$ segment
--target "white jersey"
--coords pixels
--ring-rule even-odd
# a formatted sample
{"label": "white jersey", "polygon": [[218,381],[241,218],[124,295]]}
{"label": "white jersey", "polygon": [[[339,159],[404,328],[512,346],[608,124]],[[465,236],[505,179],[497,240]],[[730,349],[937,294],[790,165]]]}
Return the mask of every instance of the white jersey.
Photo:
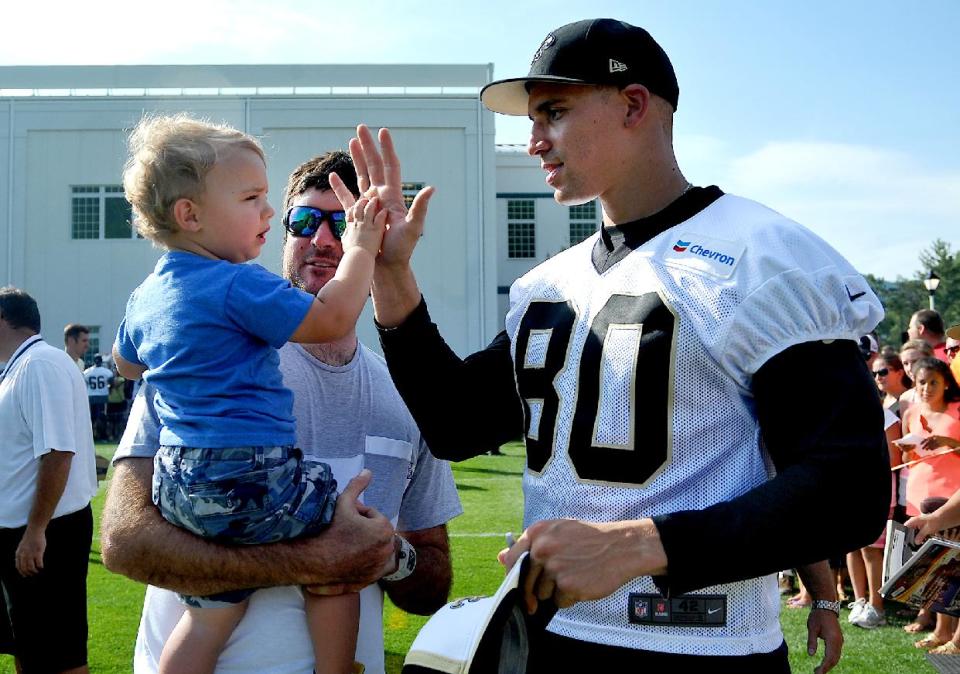
{"label": "white jersey", "polygon": [[113,374],[111,370],[102,366],[92,366],[84,371],[84,376],[87,386],[88,398],[106,398],[109,394],[109,386],[113,379]]}
{"label": "white jersey", "polygon": [[[808,230],[755,202],[726,194],[694,216],[656,236],[602,272],[595,268],[591,256],[598,234],[548,260],[514,283],[506,322],[520,397],[524,400],[528,465],[524,476],[525,526],[544,519],[567,518],[589,521],[619,521],[699,509],[740,496],[773,477],[773,467],[761,448],[751,395],[751,377],[771,357],[793,345],[816,340],[858,339],[882,319],[882,308],[863,278],[836,252]],[[659,593],[650,577],[635,578],[604,599],[579,603],[558,613],[549,629],[563,636],[622,647],[698,655],[740,655],[773,651],[783,640],[778,621],[779,597],[774,576],[705,588],[693,594],[711,597],[723,617],[708,625],[653,625],[643,621],[652,605],[638,605],[639,595]],[[702,564],[724,551],[704,551]]]}

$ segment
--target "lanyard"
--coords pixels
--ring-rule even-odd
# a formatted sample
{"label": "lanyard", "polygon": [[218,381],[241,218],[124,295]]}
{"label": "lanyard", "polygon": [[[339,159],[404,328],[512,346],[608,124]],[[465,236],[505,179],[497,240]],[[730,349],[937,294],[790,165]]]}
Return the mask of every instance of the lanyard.
{"label": "lanyard", "polygon": [[39,336],[37,339],[18,352],[7,364],[2,373],[0,373],[0,383],[5,378],[8,372],[10,372],[15,362],[28,350],[35,345],[43,341]]}

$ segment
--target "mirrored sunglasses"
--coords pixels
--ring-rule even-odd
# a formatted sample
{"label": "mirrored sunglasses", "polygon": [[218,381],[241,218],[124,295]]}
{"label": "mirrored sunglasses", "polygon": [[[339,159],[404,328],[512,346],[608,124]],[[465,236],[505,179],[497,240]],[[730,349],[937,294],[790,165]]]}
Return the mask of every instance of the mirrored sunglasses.
{"label": "mirrored sunglasses", "polygon": [[341,210],[328,211],[307,206],[295,206],[288,209],[283,217],[282,222],[286,230],[295,237],[311,237],[315,235],[324,221],[328,223],[331,232],[336,239],[340,240],[346,228],[346,219],[345,212]]}

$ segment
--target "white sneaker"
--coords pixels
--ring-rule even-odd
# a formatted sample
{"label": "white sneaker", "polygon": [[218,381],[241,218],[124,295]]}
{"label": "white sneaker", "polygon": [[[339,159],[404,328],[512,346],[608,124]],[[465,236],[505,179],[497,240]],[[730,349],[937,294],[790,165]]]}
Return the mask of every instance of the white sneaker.
{"label": "white sneaker", "polygon": [[850,611],[848,618],[848,622],[852,624],[856,624],[856,622],[859,618],[865,607],[868,606],[867,602],[865,598],[861,598],[849,603],[847,606]]}
{"label": "white sneaker", "polygon": [[850,622],[859,627],[867,629],[872,629],[886,624],[885,618],[883,613],[876,610],[871,604],[866,603],[855,619]]}

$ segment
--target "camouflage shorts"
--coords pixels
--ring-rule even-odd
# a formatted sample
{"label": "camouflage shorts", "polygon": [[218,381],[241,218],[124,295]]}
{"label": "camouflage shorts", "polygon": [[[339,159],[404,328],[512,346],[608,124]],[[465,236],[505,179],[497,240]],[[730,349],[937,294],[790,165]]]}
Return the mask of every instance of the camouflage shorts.
{"label": "camouflage shorts", "polygon": [[[153,499],[165,519],[202,537],[231,544],[262,544],[320,533],[332,520],[337,497],[335,480],[328,464],[303,458],[301,450],[290,447],[194,448],[165,446],[154,456]],[[184,603],[195,607],[216,606],[243,601],[253,590],[201,598],[180,596]]]}

